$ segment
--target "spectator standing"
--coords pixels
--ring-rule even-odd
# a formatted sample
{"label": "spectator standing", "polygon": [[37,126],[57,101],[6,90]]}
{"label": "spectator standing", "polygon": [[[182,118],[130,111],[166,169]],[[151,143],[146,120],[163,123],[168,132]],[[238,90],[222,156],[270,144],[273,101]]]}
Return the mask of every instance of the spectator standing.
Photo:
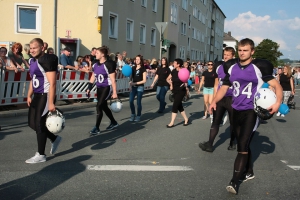
{"label": "spectator standing", "polygon": [[120,54],[118,54],[117,69],[118,70],[120,70],[121,72],[123,65],[124,67],[125,63],[123,60],[123,56]]}
{"label": "spectator standing", "polygon": [[78,70],[78,67],[73,66],[73,64],[70,58],[71,50],[69,47],[65,47],[63,50],[63,52],[60,56],[60,63],[64,68],[66,70]]}
{"label": "spectator standing", "polygon": [[30,45],[29,44],[25,44],[24,46],[24,50],[25,54],[24,52],[23,57],[27,63],[29,60],[32,56],[30,54]]}
{"label": "spectator standing", "polygon": [[54,49],[51,47],[50,46],[47,50],[47,54],[54,54]]}
{"label": "spectator standing", "polygon": [[96,55],[95,57],[96,53],[96,49],[97,48],[93,47],[90,54],[91,58],[91,60],[93,63],[96,59]]}
{"label": "spectator standing", "polygon": [[48,44],[49,43],[45,42],[43,44],[44,47],[43,52],[45,52],[48,48]]}
{"label": "spectator standing", "polygon": [[169,69],[172,71],[174,69],[173,62],[170,62],[169,65]]}
{"label": "spectator standing", "polygon": [[15,66],[22,71],[24,71],[25,68],[22,65],[26,66],[27,68],[31,68],[30,67],[27,61],[23,58],[22,49],[23,49],[21,44],[19,43],[15,43],[12,47],[12,51],[8,52],[8,56]]}
{"label": "spectator standing", "polygon": [[15,71],[16,74],[18,71],[17,67],[12,63],[8,57],[6,57],[7,51],[7,50],[5,47],[1,47],[0,50],[0,72],[2,67],[5,70],[11,70]]}
{"label": "spectator standing", "polygon": [[123,61],[125,62],[125,61],[127,57],[127,52],[125,51],[122,52]]}

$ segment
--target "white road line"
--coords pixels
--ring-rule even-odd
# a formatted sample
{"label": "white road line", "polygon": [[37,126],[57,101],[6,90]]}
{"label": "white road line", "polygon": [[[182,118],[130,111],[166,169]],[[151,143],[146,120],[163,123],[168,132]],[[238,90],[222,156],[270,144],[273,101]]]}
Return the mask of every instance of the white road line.
{"label": "white road line", "polygon": [[289,167],[293,169],[294,170],[300,170],[300,166],[286,165]]}
{"label": "white road line", "polygon": [[190,171],[194,170],[190,167],[188,166],[159,166],[141,165],[88,165],[87,168],[87,170],[98,171],[154,171],[152,172],[157,171],[157,172],[162,171],[170,172],[175,171]]}
{"label": "white road line", "polygon": [[285,160],[280,160],[281,162],[287,164],[289,162]]}

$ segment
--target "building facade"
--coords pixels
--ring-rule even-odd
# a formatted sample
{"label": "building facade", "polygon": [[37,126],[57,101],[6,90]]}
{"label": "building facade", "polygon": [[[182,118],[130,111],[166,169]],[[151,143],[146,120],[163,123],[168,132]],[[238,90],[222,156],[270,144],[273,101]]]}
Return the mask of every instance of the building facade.
{"label": "building facade", "polygon": [[223,47],[233,47],[236,51],[237,40],[232,36],[230,31],[227,32],[229,33],[224,33]]}
{"label": "building facade", "polygon": [[168,52],[163,55],[166,56],[172,61],[176,58],[180,58],[185,59],[189,58],[193,61],[205,61],[218,59],[222,59],[223,35],[225,15],[215,2],[214,0],[166,0],[165,3],[164,20],[169,23],[166,30],[164,33],[164,37],[168,42]]}
{"label": "building facade", "polygon": [[168,48],[165,54],[171,61],[178,57],[185,59],[190,58],[193,62],[198,60],[205,61],[212,60],[221,58],[222,52],[224,22],[225,16],[216,3],[212,0],[84,0],[50,0],[1,0],[0,5],[3,17],[0,20],[0,25],[3,29],[0,38],[0,42],[19,42],[24,45],[34,38],[39,37],[49,44],[49,47],[53,47],[57,55],[66,45],[72,49],[71,55],[73,60],[79,55],[85,55],[90,54],[91,48],[106,45],[110,48],[111,52],[118,52],[127,51],[127,55],[130,57],[140,54],[147,58],[160,58],[160,35],[154,22],[169,22],[163,36],[168,42]]}

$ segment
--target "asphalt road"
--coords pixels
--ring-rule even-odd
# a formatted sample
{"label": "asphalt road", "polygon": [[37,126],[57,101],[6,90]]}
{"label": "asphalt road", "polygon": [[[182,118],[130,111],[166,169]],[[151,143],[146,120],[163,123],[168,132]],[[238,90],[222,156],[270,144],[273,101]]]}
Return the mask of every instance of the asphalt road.
{"label": "asphalt road", "polygon": [[88,108],[66,112],[66,128],[61,134],[63,139],[56,156],[49,155],[50,141],[45,149],[48,154],[47,162],[38,164],[25,164],[25,160],[33,156],[37,148],[35,133],[27,125],[27,116],[1,118],[2,131],[0,131],[0,200],[23,199],[187,199],[300,199],[299,181],[300,175],[300,147],[299,143],[300,139],[300,97],[296,97],[298,108],[291,111],[285,118],[274,117],[265,124],[261,124],[254,137],[251,145],[255,160],[254,167],[255,179],[246,182],[241,184],[238,195],[229,194],[225,188],[231,179],[236,151],[228,151],[229,135],[228,123],[220,128],[220,132],[215,141],[215,151],[211,153],[204,152],[197,147],[199,142],[208,140],[210,121],[200,119],[203,115],[203,99],[195,95],[190,101],[185,103],[186,111],[193,124],[186,127],[182,126],[182,117],[178,116],[175,127],[170,129],[165,128],[170,120],[171,103],[169,103],[165,114],[156,114],[158,103],[154,96],[143,99],[143,113],[141,122],[133,123],[128,121],[130,114],[129,103],[125,101],[123,111],[114,115],[120,125],[117,129],[110,131],[104,131],[109,123],[105,115],[101,126],[102,132],[99,136],[90,137],[88,132],[95,124],[95,108]]}

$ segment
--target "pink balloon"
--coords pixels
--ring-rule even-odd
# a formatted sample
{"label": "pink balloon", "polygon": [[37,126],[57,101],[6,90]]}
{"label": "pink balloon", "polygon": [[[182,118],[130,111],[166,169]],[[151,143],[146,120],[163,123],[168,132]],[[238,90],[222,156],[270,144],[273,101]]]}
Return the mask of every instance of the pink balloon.
{"label": "pink balloon", "polygon": [[187,82],[190,76],[190,73],[188,69],[184,68],[183,68],[179,70],[178,76],[181,81],[185,83],[186,82]]}

